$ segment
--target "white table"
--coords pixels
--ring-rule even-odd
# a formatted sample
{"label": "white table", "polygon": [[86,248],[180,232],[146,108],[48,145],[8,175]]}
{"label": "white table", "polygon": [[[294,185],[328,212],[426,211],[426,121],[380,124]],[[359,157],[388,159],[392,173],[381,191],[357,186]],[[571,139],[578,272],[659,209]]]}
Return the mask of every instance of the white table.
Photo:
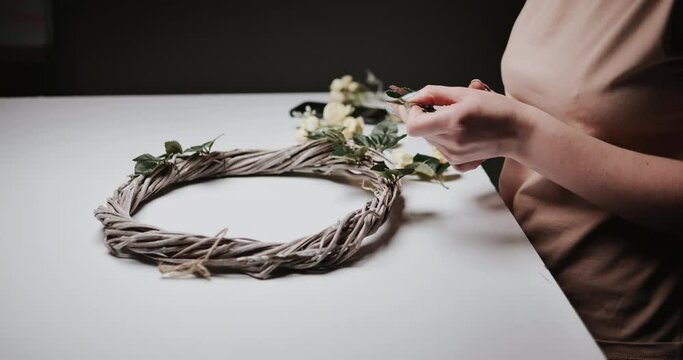
{"label": "white table", "polygon": [[[288,117],[288,109],[304,100],[325,100],[324,94],[168,96],[20,98],[0,100],[0,228],[0,359],[192,359],[205,357],[243,359],[599,359],[603,355],[480,168],[448,183],[448,191],[436,184],[411,181],[404,182],[404,211],[367,240],[375,249],[350,266],[322,275],[292,275],[265,281],[235,274],[210,279],[163,279],[154,266],[111,257],[103,244],[101,226],[91,214],[133,170],[132,157],[145,152],[162,153],[164,140],[178,139],[184,146],[195,145],[225,132],[214,149],[287,147],[293,144],[296,121]],[[366,201],[369,195],[360,189],[325,179],[289,177],[228,178],[184,187],[151,202],[137,216],[141,219],[168,229],[214,234],[226,226],[231,233],[265,240],[284,241],[317,231]],[[420,139],[408,138],[404,147],[429,153],[429,146]]]}

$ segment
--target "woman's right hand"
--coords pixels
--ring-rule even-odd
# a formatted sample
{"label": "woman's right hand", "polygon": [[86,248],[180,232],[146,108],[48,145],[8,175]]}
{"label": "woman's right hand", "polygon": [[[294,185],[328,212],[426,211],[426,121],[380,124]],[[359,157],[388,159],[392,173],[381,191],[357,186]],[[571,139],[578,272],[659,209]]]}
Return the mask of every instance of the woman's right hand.
{"label": "woman's right hand", "polygon": [[[535,117],[528,116],[529,106],[506,96],[486,90],[487,86],[479,81],[473,81],[468,88],[429,85],[415,92],[404,95],[403,99],[408,106],[389,104],[396,115],[405,122],[408,135],[422,137],[436,147],[455,168],[461,171],[471,170],[487,159],[500,156],[515,158],[523,152],[525,141],[536,124]],[[420,106],[431,105],[435,107],[434,112],[424,112]]]}
{"label": "woman's right hand", "polygon": [[[474,161],[462,164],[456,165],[452,165],[455,169],[461,172],[469,171],[474,169],[481,165],[485,160],[477,160],[479,161]],[[472,79],[468,87],[468,88],[480,90],[485,91],[492,91],[490,87],[478,79]],[[443,154],[445,150],[441,145],[431,144],[434,146]]]}

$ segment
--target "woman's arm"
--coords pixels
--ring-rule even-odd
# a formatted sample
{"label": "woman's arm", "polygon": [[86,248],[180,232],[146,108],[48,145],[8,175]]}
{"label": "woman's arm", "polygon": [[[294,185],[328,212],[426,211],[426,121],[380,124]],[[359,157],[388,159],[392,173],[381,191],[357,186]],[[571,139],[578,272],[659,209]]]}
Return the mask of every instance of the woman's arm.
{"label": "woman's arm", "polygon": [[541,174],[547,178],[606,210],[632,221],[649,227],[668,232],[680,232],[683,228],[683,161],[644,154],[618,147],[590,136],[535,108],[527,107],[521,114],[533,124],[526,140],[514,155],[514,159]]}
{"label": "woman's arm", "polygon": [[409,108],[395,107],[395,112],[406,122],[408,135],[422,136],[438,148],[454,165],[463,164],[498,156],[509,157],[534,170],[550,180],[608,211],[636,223],[665,232],[680,233],[683,227],[683,161],[648,155],[617,147],[590,136],[538,109],[499,94],[458,87],[429,86],[406,97],[410,102],[422,104],[437,105],[437,112],[424,114],[417,105]]}

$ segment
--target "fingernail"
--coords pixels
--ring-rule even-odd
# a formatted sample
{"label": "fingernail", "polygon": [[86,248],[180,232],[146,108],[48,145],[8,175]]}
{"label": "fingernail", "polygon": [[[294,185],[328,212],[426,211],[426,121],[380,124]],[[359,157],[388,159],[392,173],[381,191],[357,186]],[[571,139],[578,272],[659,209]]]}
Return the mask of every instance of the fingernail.
{"label": "fingernail", "polygon": [[482,83],[481,80],[477,79],[473,79],[472,78],[471,83],[476,82]]}
{"label": "fingernail", "polygon": [[396,112],[391,104],[386,104],[385,108],[386,108],[387,113],[391,114],[392,115],[396,115]]}
{"label": "fingernail", "polygon": [[414,97],[417,93],[416,92],[413,92],[409,93],[401,97],[403,98],[400,99],[407,100],[408,100]]}

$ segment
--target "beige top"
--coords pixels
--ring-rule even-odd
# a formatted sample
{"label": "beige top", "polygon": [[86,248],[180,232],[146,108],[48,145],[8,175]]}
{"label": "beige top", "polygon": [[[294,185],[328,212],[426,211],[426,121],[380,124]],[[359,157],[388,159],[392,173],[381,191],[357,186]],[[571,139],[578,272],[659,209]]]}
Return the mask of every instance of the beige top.
{"label": "beige top", "polygon": [[[681,0],[675,5],[673,0],[528,0],[514,25],[502,63],[502,73],[507,95],[541,109],[593,136],[620,147],[671,158],[683,159],[683,69]],[[505,163],[500,180],[501,195],[592,334],[610,359],[683,359],[682,340],[683,275],[683,239],[644,228],[609,213],[509,158]]]}

